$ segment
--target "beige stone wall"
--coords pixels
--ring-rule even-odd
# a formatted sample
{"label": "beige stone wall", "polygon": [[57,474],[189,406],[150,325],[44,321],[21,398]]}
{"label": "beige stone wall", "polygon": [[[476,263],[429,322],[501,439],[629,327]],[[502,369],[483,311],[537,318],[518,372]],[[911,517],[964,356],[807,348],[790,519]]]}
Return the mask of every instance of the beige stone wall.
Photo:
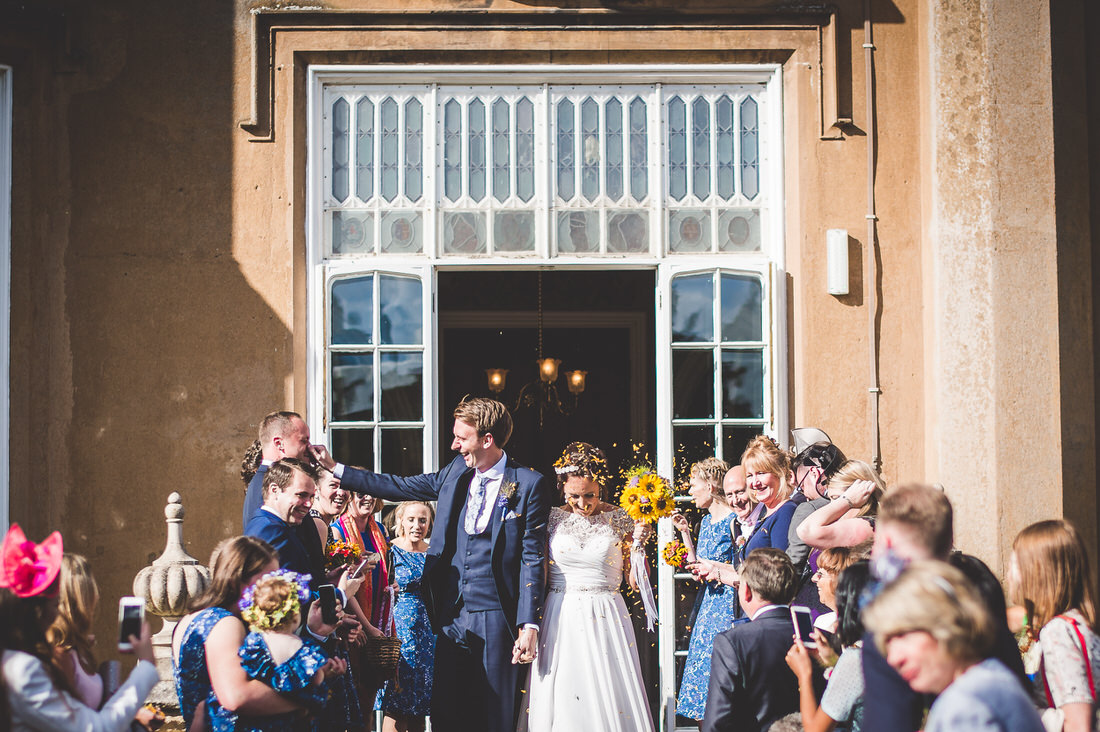
{"label": "beige stone wall", "polygon": [[[70,549],[91,556],[106,599],[128,593],[133,575],[164,545],[163,503],[177,489],[188,511],[184,535],[191,553],[205,559],[215,542],[238,531],[241,493],[237,465],[261,415],[276,407],[305,408],[305,69],[309,63],[515,63],[774,62],[783,64],[791,424],[823,426],[852,457],[870,457],[869,286],[878,286],[882,453],[887,481],[927,480],[944,483],[960,511],[959,544],[1000,566],[1012,534],[1030,520],[1072,510],[1095,538],[1094,458],[1074,462],[1079,480],[1064,482],[1071,455],[1095,454],[1095,397],[1067,389],[1091,372],[1092,345],[1068,340],[1091,307],[1091,273],[1064,256],[1058,213],[1049,13],[1045,3],[901,1],[874,4],[879,282],[867,282],[866,185],[869,115],[864,86],[862,2],[838,2],[838,113],[853,123],[822,138],[822,83],[831,89],[832,68],[821,69],[818,27],[777,15],[774,3],[587,3],[340,0],[321,12],[256,17],[244,1],[178,5],[61,3],[12,16],[0,26],[0,62],[15,67],[17,112],[13,220],[11,515],[36,537],[61,527]],[[839,299],[825,292],[824,237],[828,228],[847,228],[854,241],[853,294]],[[265,52],[272,52],[273,108],[266,96]],[[109,638],[114,612],[105,606],[97,631]],[[1086,232],[1077,246],[1087,254],[1091,240]]]}

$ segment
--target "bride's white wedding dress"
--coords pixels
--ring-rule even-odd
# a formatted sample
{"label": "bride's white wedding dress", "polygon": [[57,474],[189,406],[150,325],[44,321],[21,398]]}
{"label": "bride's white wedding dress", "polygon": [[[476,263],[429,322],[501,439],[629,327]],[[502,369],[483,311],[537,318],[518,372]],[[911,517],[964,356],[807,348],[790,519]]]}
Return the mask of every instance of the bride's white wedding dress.
{"label": "bride's white wedding dress", "polygon": [[554,508],[549,516],[549,583],[538,654],[530,674],[528,732],[576,732],[580,730],[598,730],[602,732],[653,732],[653,723],[642,682],[634,632],[624,600],[618,591],[623,575],[623,541],[630,542],[634,524],[621,507],[589,518]]}

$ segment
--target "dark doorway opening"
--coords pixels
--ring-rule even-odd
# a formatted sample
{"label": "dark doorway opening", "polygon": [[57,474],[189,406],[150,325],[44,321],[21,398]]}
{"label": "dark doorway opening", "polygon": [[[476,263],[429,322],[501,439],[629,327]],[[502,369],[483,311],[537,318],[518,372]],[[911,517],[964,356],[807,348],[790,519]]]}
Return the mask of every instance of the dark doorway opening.
{"label": "dark doorway opening", "polygon": [[[537,379],[539,271],[444,271],[438,274],[440,409],[440,456],[449,457],[453,406],[466,395],[494,397],[512,408],[515,430],[505,450],[518,461],[551,477],[553,464],[566,444],[579,439],[604,448],[614,469],[631,457],[631,443],[642,442],[654,453],[655,435],[654,309],[655,272],[651,270],[577,271],[542,271],[543,355],[561,360],[556,392],[568,413],[563,415],[551,404],[541,409],[515,406],[522,386]],[[575,398],[568,390],[564,372],[575,369],[587,371],[585,391]],[[490,392],[485,369],[509,369],[503,392]]]}

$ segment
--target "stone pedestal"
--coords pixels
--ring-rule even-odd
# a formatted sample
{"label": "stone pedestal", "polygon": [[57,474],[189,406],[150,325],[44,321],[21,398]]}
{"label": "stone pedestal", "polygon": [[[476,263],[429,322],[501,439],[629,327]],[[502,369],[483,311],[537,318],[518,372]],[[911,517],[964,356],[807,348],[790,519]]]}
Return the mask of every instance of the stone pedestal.
{"label": "stone pedestal", "polygon": [[173,680],[171,653],[172,633],[179,619],[184,616],[191,601],[205,590],[210,580],[210,571],[184,550],[182,540],[182,526],[184,511],[179,493],[174,492],[169,496],[165,512],[167,527],[167,543],[161,555],[135,577],[133,587],[134,595],[146,599],[146,612],[163,618],[163,627],[152,637],[155,658],[160,680],[149,696],[148,701],[174,709],[178,703]]}

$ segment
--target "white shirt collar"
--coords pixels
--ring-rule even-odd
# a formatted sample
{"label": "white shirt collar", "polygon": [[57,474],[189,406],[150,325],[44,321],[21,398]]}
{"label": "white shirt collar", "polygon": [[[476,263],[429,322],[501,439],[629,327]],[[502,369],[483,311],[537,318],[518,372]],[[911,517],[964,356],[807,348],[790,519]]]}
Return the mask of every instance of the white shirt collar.
{"label": "white shirt collar", "polygon": [[273,463],[275,461],[266,459],[262,459],[261,461],[261,465],[270,467]]}
{"label": "white shirt collar", "polygon": [[483,472],[475,472],[475,480],[485,480],[494,481],[502,479],[507,461],[507,455],[503,451],[500,460],[487,470]]}
{"label": "white shirt collar", "polygon": [[789,609],[789,605],[765,605],[757,610],[751,617],[751,621],[755,621],[758,617],[767,612],[774,609]]}

